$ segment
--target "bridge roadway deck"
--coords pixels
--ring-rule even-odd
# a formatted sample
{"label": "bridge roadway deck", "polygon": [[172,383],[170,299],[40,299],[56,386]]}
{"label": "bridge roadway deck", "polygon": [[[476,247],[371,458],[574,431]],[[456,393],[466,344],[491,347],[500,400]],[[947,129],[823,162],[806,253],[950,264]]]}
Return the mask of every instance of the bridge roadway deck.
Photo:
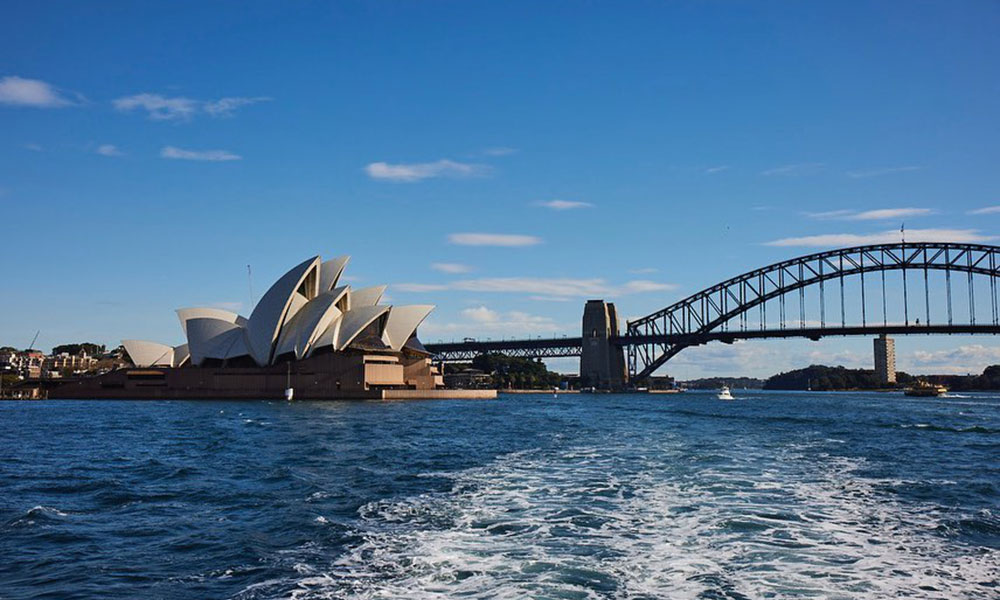
{"label": "bridge roadway deck", "polygon": [[[700,345],[713,341],[732,343],[738,340],[757,339],[805,338],[815,340],[825,337],[890,334],[897,335],[982,334],[1000,334],[1000,325],[914,325],[894,324],[845,327],[831,327],[809,328],[790,327],[782,329],[754,330],[724,330],[694,334],[668,334],[621,336],[610,339],[611,343],[621,346],[655,344],[690,346]],[[440,360],[449,362],[470,360],[479,354],[498,353],[509,356],[529,358],[580,357],[583,341],[581,337],[564,337],[515,340],[477,341],[425,344],[426,348]]]}
{"label": "bridge roadway deck", "polygon": [[468,361],[480,354],[491,353],[499,353],[509,356],[529,358],[546,358],[579,356],[582,352],[582,337],[571,338],[551,338],[516,340],[482,341],[475,341],[429,344],[425,344],[426,349],[440,359],[446,361]]}

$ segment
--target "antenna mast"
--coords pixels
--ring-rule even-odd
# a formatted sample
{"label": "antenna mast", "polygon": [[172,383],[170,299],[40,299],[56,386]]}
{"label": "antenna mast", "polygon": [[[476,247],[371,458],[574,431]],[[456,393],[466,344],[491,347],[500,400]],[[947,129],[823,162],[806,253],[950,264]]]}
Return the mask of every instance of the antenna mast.
{"label": "antenna mast", "polygon": [[250,300],[250,312],[252,312],[255,304],[255,302],[252,284],[252,276],[251,265],[247,263],[248,283],[249,292]]}

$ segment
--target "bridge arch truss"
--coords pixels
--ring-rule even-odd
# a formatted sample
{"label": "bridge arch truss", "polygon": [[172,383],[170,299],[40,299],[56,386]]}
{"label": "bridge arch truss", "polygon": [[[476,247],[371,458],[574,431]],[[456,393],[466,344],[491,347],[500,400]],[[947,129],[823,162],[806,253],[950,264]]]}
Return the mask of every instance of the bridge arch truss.
{"label": "bridge arch truss", "polygon": [[[912,333],[1000,333],[1000,308],[997,291],[1000,262],[1000,246],[937,242],[904,243],[900,242],[839,249],[798,257],[741,274],[692,295],[650,315],[628,322],[624,345],[627,349],[630,376],[634,382],[644,379],[683,349],[716,339],[727,340],[769,337],[817,337],[875,332]],[[892,271],[902,271],[902,323],[888,323],[887,316],[885,274]],[[931,323],[931,288],[929,274],[933,271],[944,271],[946,319],[939,323]],[[952,274],[964,275],[969,305],[967,322],[955,323]],[[860,279],[860,324],[848,325],[845,294],[846,281]],[[988,277],[989,314],[976,317],[975,275]],[[805,289],[814,286],[819,289],[819,324],[806,321]],[[881,322],[870,318],[867,308],[871,292],[882,300]],[[839,303],[831,302],[831,307],[840,311],[828,320],[826,287],[832,287],[839,292]],[[789,315],[796,313],[795,306],[789,310],[787,297],[797,296],[799,326],[789,326]],[[911,287],[915,287],[919,298],[911,311]],[[779,313],[776,318],[767,312],[776,302]]]}

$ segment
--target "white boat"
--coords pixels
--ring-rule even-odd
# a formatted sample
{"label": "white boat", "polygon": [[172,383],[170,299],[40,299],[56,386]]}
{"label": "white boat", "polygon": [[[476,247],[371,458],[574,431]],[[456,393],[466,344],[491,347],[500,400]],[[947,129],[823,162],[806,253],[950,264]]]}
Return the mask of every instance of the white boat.
{"label": "white boat", "polygon": [[729,386],[722,386],[717,394],[717,398],[721,400],[733,400],[734,398],[731,393]]}

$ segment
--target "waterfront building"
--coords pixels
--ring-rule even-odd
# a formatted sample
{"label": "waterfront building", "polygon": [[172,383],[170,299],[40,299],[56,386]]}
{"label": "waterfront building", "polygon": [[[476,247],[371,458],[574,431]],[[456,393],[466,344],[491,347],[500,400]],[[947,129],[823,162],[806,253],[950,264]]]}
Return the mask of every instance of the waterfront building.
{"label": "waterfront building", "polygon": [[21,351],[7,349],[0,352],[0,370],[13,371],[23,378],[30,379],[36,379],[41,376],[45,358],[45,355],[40,351],[32,349]]}
{"label": "waterfront building", "polygon": [[77,354],[72,354],[65,352],[45,357],[43,364],[43,373],[49,376],[60,376],[63,372],[79,373],[94,370],[97,366],[99,360],[95,357],[89,356],[86,352],[82,351]]}
{"label": "waterfront building", "polygon": [[458,371],[444,374],[443,377],[444,384],[447,388],[454,389],[488,389],[492,387],[492,375],[481,370],[473,368],[466,368]]}
{"label": "waterfront building", "polygon": [[416,335],[417,328],[433,309],[432,305],[394,306],[380,303],[387,286],[381,285],[357,289],[339,283],[350,257],[342,256],[323,262],[318,255],[300,263],[277,280],[259,300],[248,317],[214,307],[181,308],[176,311],[186,342],[178,345],[131,339],[121,342],[134,369],[123,369],[54,389],[55,396],[148,397],[178,398],[211,397],[226,398],[279,396],[287,386],[295,389],[295,398],[367,397],[365,392],[383,390],[434,390],[444,384],[439,369]]}
{"label": "waterfront building", "polygon": [[874,352],[874,367],[875,373],[878,383],[882,386],[888,386],[896,383],[896,363],[895,356],[894,339],[890,338],[885,334],[883,334],[873,340]]}

